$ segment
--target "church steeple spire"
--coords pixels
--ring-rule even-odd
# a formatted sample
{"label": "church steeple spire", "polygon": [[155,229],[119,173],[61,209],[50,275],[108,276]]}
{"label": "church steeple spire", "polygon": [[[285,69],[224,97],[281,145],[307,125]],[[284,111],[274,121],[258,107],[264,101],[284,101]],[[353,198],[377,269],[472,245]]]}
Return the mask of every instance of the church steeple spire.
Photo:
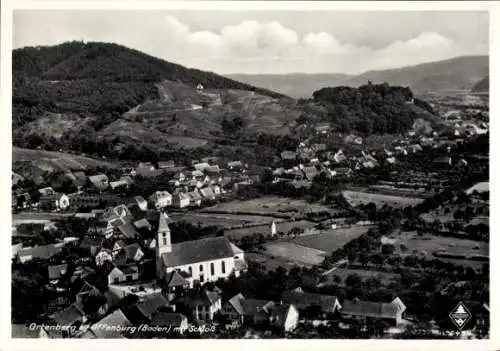
{"label": "church steeple spire", "polygon": [[157,255],[161,257],[161,254],[171,252],[172,249],[171,244],[171,236],[166,213],[160,212],[159,217],[158,229],[157,236],[157,246],[158,250]]}

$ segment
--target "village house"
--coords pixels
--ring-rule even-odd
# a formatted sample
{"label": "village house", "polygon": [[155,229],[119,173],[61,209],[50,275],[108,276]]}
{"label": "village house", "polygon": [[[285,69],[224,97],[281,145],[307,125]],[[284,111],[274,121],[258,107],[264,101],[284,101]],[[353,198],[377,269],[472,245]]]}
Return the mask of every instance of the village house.
{"label": "village house", "polygon": [[271,308],[270,315],[270,326],[276,328],[281,331],[287,333],[292,331],[296,329],[298,325],[299,314],[296,308],[293,304],[279,304]]}
{"label": "village house", "polygon": [[189,289],[190,283],[186,278],[190,277],[184,272],[179,270],[176,270],[166,274],[165,279],[166,286],[169,299],[173,299],[177,295],[181,294],[185,291]]}
{"label": "village house", "polygon": [[120,267],[112,266],[112,267],[107,275],[108,283],[109,285],[124,282],[129,282],[134,281],[139,279],[139,271],[137,266],[133,264]]}
{"label": "village house", "polygon": [[81,192],[77,192],[68,195],[69,203],[69,210],[77,210],[83,208],[88,208],[92,209],[97,208],[104,206],[112,206],[118,204],[118,199],[117,195],[113,194],[96,194]]}
{"label": "village house", "polygon": [[40,196],[47,196],[54,195],[56,194],[55,190],[51,187],[45,187],[38,190]]}
{"label": "village house", "polygon": [[39,207],[44,210],[59,210],[63,211],[68,209],[70,206],[70,200],[68,196],[64,194],[56,193],[52,193],[54,194],[44,195],[40,196],[39,203]]}
{"label": "village house", "polygon": [[232,162],[228,162],[227,166],[230,171],[238,171],[238,172],[243,170],[244,168],[244,166],[242,162],[240,161],[230,161]]}
{"label": "village house", "polygon": [[221,313],[225,316],[234,324],[259,325],[266,324],[269,320],[269,311],[274,306],[274,302],[260,299],[245,298],[243,294],[239,293],[224,303]]}
{"label": "village house", "polygon": [[96,174],[98,175],[91,176],[88,178],[94,189],[95,189],[101,192],[105,190],[109,187],[109,181],[108,177],[104,174]]}
{"label": "village house", "polygon": [[216,198],[216,196],[212,188],[210,187],[203,187],[205,188],[201,188],[199,191],[203,199],[203,200],[207,201],[208,200],[215,200]]}
{"label": "village house", "polygon": [[218,177],[221,171],[218,165],[212,165],[205,168],[204,171],[207,175],[215,177]]}
{"label": "village house", "polygon": [[285,151],[281,152],[281,159],[284,161],[295,161],[297,157],[297,153],[293,151]]}
{"label": "village house", "polygon": [[71,304],[71,305],[49,316],[50,323],[55,325],[64,326],[63,330],[56,330],[51,328],[47,328],[41,332],[40,337],[43,338],[67,338],[75,336],[78,333],[79,329],[78,327],[83,324],[88,323],[88,319],[83,311],[75,304]]}
{"label": "village house", "polygon": [[359,300],[357,299],[344,301],[341,313],[346,320],[353,319],[361,320],[365,321],[369,319],[382,320],[388,322],[390,325],[395,326],[400,325],[402,320],[402,316],[406,309],[406,307],[400,299],[397,296],[392,302],[388,303],[365,301]]}
{"label": "village house", "polygon": [[193,165],[194,169],[202,172],[207,168],[211,166],[207,163],[203,162],[202,163],[198,163]]}
{"label": "village house", "polygon": [[189,305],[191,309],[192,313],[194,319],[198,321],[212,321],[216,313],[221,310],[221,297],[217,292],[213,291],[208,291],[203,289],[196,297],[189,300]]}
{"label": "village house", "polygon": [[187,274],[185,279],[189,281],[191,286],[196,282],[202,284],[209,281],[214,282],[221,278],[226,278],[233,274],[237,277],[246,267],[243,251],[228,241],[227,237],[214,237],[172,244],[170,231],[165,214],[161,214],[159,220],[158,228],[156,253],[157,257],[156,261],[157,273],[158,278],[164,279],[167,274],[176,270],[182,271]]}
{"label": "village house", "polygon": [[301,288],[297,288],[297,289],[285,291],[282,296],[281,301],[288,304],[293,304],[297,309],[301,311],[305,311],[311,308],[317,308],[323,313],[333,314],[340,310],[341,308],[340,302],[336,296],[327,295],[315,293],[304,292]]}
{"label": "village house", "polygon": [[196,207],[197,207],[201,206],[202,198],[199,191],[197,189],[195,190],[187,193],[187,194],[189,197],[190,205]]}
{"label": "village house", "polygon": [[203,179],[205,175],[202,171],[196,169],[192,171],[191,172],[191,179],[194,180],[199,180]]}
{"label": "village house", "polygon": [[[122,339],[128,336],[132,336],[129,328],[133,325],[124,314],[121,309],[118,309],[113,312],[95,323],[84,333],[79,337],[85,339]],[[103,326],[113,326],[113,328],[103,328]]]}
{"label": "village house", "polygon": [[319,134],[327,134],[330,129],[330,124],[328,123],[318,123],[314,128],[316,133]]}
{"label": "village house", "polygon": [[48,266],[48,275],[49,283],[53,285],[56,285],[62,277],[68,273],[68,264],[62,264],[58,265],[54,265]]}
{"label": "village house", "polygon": [[150,230],[151,232],[152,227],[151,223],[146,219],[148,218],[141,218],[133,223],[134,227],[138,230],[142,230],[143,229],[149,232]]}
{"label": "village house", "polygon": [[312,181],[319,173],[319,172],[316,167],[312,166],[310,167],[304,167],[302,170],[306,179],[309,181]]}
{"label": "village house", "polygon": [[169,192],[165,191],[156,191],[151,195],[149,199],[153,206],[158,210],[171,206],[172,204],[173,197],[172,196]]}
{"label": "village house", "polygon": [[118,266],[123,266],[131,262],[138,262],[144,257],[144,253],[142,249],[138,243],[132,243],[134,244],[127,245],[118,249],[119,250],[113,250],[113,263]]}
{"label": "village house", "polygon": [[173,196],[173,199],[172,203],[175,208],[184,208],[190,205],[190,197],[186,194],[182,192],[179,192]]}
{"label": "village house", "polygon": [[37,246],[33,247],[27,247],[20,249],[17,253],[17,258],[21,264],[29,261],[35,258],[40,259],[45,259],[45,260],[49,259],[62,251],[65,244],[63,243],[56,243],[58,244],[53,244]]}
{"label": "village house", "polygon": [[165,310],[170,308],[170,304],[161,293],[159,294],[154,294],[147,296],[141,301],[135,305],[130,309],[127,314],[130,320],[135,324],[142,324],[144,323],[149,324],[151,321],[155,313],[161,310]]}
{"label": "village house", "polygon": [[121,190],[125,190],[129,187],[129,183],[125,180],[121,179],[119,180],[110,182],[109,185],[111,189],[111,190],[116,191]]}
{"label": "village house", "polygon": [[135,203],[140,210],[145,211],[148,209],[148,204],[146,200],[141,196],[135,196],[134,199]]}
{"label": "village house", "polygon": [[31,198],[30,194],[26,192],[16,196],[16,204],[17,208],[24,209],[29,207],[31,203]]}

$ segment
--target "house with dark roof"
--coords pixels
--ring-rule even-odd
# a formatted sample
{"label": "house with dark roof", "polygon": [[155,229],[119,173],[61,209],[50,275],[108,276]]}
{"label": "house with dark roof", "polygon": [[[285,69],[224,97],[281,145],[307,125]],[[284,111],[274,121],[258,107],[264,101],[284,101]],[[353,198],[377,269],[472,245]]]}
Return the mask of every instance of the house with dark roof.
{"label": "house with dark roof", "polygon": [[153,314],[151,320],[150,325],[154,327],[169,327],[169,333],[178,334],[183,334],[188,328],[188,321],[187,317],[183,314],[179,313],[162,311],[158,311]]}
{"label": "house with dark roof", "polygon": [[144,253],[141,247],[138,243],[132,243],[134,244],[127,245],[113,252],[113,261],[117,266],[121,266],[133,262],[139,262],[144,257]]}
{"label": "house with dark roof", "polygon": [[216,313],[221,310],[222,305],[221,300],[221,296],[215,291],[210,291],[202,289],[197,295],[188,299],[188,305],[190,308],[194,319],[198,321],[202,321],[213,320]]}
{"label": "house with dark roof", "polygon": [[181,271],[185,274],[184,278],[190,282],[191,288],[195,282],[202,284],[209,281],[214,282],[221,278],[227,278],[232,274],[239,276],[240,272],[246,269],[246,264],[244,260],[244,253],[234,245],[225,237],[212,237],[172,244],[170,231],[165,214],[160,214],[158,225],[156,255],[157,253],[157,274],[158,278],[163,279],[169,273],[173,271]]}
{"label": "house with dark roof", "polygon": [[204,171],[207,175],[212,176],[217,176],[219,175],[221,171],[218,165],[212,165],[210,166],[205,168]]}
{"label": "house with dark roof", "polygon": [[113,312],[100,320],[94,324],[84,333],[79,337],[83,339],[122,339],[132,335],[132,324],[121,310],[119,308]]}
{"label": "house with dark roof", "polygon": [[397,296],[393,301],[389,303],[366,301],[357,299],[344,301],[341,313],[346,320],[352,319],[363,320],[371,319],[387,321],[390,325],[396,326],[400,324],[402,320],[402,316],[406,309],[406,307],[400,299]]}
{"label": "house with dark roof", "polygon": [[147,219],[148,218],[143,218],[138,220],[133,223],[134,227],[138,230],[144,230],[142,229],[149,231],[152,229],[152,225],[151,224]]}
{"label": "house with dark roof", "polygon": [[96,174],[98,175],[91,176],[88,178],[93,187],[99,191],[103,191],[107,189],[109,186],[109,181],[108,177],[104,174]]}
{"label": "house with dark roof", "polygon": [[48,259],[52,257],[61,252],[64,246],[64,243],[59,243],[55,244],[43,245],[39,246],[22,248],[17,253],[17,257],[19,262],[23,263],[32,260],[33,258],[44,259]]}
{"label": "house with dark roof", "polygon": [[62,333],[63,336],[70,337],[76,334],[77,331],[79,326],[87,321],[85,314],[76,304],[73,304],[49,316],[49,320],[56,325],[67,327],[68,329],[66,333]]}
{"label": "house with dark roof", "polygon": [[62,264],[58,265],[54,265],[48,266],[48,274],[49,282],[52,284],[56,284],[62,276],[63,277],[67,272],[68,268],[68,264]]}
{"label": "house with dark roof", "polygon": [[191,207],[192,206],[201,206],[202,198],[200,192],[197,190],[193,190],[195,191],[188,192],[187,194],[189,197]]}
{"label": "house with dark roof", "polygon": [[224,303],[221,313],[234,323],[238,324],[257,325],[267,324],[269,318],[269,312],[274,306],[274,302],[266,300],[249,298],[245,298],[243,294],[239,293]]}
{"label": "house with dark roof", "polygon": [[148,296],[142,301],[137,304],[131,308],[130,315],[130,320],[137,324],[144,323],[149,323],[155,313],[161,310],[166,310],[170,305],[169,303],[162,294],[155,294]]}
{"label": "house with dark roof", "polygon": [[327,295],[315,293],[304,292],[301,288],[297,288],[297,289],[285,291],[282,296],[281,300],[285,303],[292,304],[300,311],[305,311],[312,308],[316,308],[320,311],[324,313],[328,313],[332,314],[340,310],[341,308],[340,302],[336,296]]}
{"label": "house with dark roof", "polygon": [[240,161],[230,161],[232,162],[228,162],[227,166],[229,170],[234,171],[239,171],[243,170],[244,166],[242,162]]}
{"label": "house with dark roof", "polygon": [[184,272],[179,270],[175,270],[170,272],[165,275],[165,281],[168,294],[176,294],[182,292],[190,288],[190,282],[186,278],[190,277]]}

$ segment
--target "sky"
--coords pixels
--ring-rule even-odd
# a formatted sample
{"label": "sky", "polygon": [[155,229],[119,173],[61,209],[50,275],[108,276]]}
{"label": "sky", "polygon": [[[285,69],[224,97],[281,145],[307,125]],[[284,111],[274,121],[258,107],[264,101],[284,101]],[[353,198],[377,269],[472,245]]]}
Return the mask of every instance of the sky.
{"label": "sky", "polygon": [[13,16],[13,48],[41,45],[52,45],[72,40],[115,42],[185,66],[226,74],[242,73],[251,74],[323,73],[337,73],[358,74],[370,70],[394,68],[466,55],[485,55],[489,53],[488,13],[476,11],[404,11],[277,11],[149,10],[15,10]]}

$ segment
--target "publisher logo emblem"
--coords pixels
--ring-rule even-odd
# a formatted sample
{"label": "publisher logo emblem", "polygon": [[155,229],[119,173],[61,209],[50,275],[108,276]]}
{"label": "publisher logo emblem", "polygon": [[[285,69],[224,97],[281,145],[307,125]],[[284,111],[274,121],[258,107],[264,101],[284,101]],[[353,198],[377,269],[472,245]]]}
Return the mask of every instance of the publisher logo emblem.
{"label": "publisher logo emblem", "polygon": [[465,305],[464,305],[461,301],[449,315],[452,321],[457,327],[460,330],[464,329],[463,328],[466,324],[470,320],[472,316],[470,312]]}

